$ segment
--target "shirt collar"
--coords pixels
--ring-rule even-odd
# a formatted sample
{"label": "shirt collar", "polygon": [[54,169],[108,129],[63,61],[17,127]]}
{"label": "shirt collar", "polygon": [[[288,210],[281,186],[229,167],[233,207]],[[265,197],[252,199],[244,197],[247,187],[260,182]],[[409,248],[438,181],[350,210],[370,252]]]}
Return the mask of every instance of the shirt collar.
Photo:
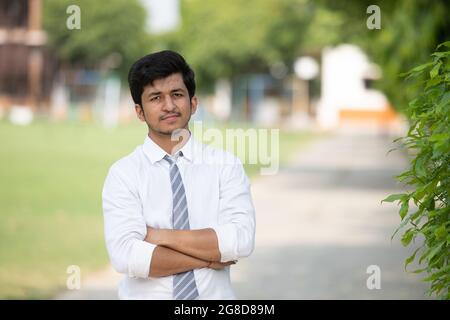
{"label": "shirt collar", "polygon": [[[167,153],[147,135],[145,138],[143,146],[143,150],[146,155],[150,160],[152,164],[161,160],[162,160]],[[180,150],[182,153],[184,158],[192,162],[195,160],[195,155],[199,150],[200,143],[193,137],[191,132],[188,140],[184,146]]]}

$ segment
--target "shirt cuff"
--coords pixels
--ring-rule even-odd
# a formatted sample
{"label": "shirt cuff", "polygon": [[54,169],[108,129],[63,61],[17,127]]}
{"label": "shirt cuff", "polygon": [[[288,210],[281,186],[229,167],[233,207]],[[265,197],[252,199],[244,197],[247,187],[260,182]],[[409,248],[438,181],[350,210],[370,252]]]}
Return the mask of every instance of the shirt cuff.
{"label": "shirt cuff", "polygon": [[237,251],[237,243],[236,230],[234,224],[225,224],[223,225],[219,225],[212,228],[215,230],[218,240],[218,244],[221,255],[221,262],[228,262],[234,260],[238,260],[236,255]]}
{"label": "shirt cuff", "polygon": [[154,250],[156,245],[140,240],[136,240],[133,245],[129,261],[128,270],[128,276],[135,278],[148,278],[149,274],[152,256]]}

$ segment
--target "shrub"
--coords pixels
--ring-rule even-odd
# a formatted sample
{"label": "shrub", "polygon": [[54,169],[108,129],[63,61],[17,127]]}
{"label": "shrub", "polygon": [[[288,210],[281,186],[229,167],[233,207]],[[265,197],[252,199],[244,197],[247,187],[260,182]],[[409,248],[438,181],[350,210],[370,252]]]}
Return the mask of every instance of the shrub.
{"label": "shrub", "polygon": [[450,209],[448,204],[450,188],[450,50],[443,51],[445,47],[450,48],[450,41],[440,44],[428,63],[418,66],[403,75],[408,80],[413,80],[419,93],[416,98],[411,101],[405,111],[410,123],[409,131],[406,136],[395,140],[401,142],[412,156],[408,170],[395,177],[407,186],[411,191],[400,194],[392,194],[382,201],[391,202],[397,201],[400,206],[399,212],[401,219],[401,224],[394,233],[392,237],[401,229],[403,233],[401,239],[403,245],[408,246],[417,239],[423,237],[423,242],[405,262],[405,271],[411,262],[418,260],[420,268],[411,272],[428,274],[423,280],[431,283],[428,295],[434,295],[443,299],[449,299],[450,270],[449,266],[450,240],[449,230],[450,226]]}

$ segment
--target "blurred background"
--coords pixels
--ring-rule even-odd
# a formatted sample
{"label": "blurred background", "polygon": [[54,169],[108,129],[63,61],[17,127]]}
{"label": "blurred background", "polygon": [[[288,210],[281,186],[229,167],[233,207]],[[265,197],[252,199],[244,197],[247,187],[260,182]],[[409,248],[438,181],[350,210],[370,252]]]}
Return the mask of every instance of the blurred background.
{"label": "blurred background", "polygon": [[[255,253],[232,267],[232,278],[238,298],[245,299],[425,299],[426,286],[418,275],[406,273],[402,264],[412,249],[401,247],[399,239],[390,237],[400,222],[395,204],[379,204],[384,197],[403,189],[393,178],[408,165],[408,154],[402,150],[387,154],[396,145],[391,142],[406,132],[407,120],[402,111],[417,92],[398,75],[427,60],[438,44],[450,39],[449,4],[445,1],[419,1],[237,0],[225,1],[175,0],[111,0],[106,2],[89,0],[0,0],[0,299],[114,299],[119,276],[110,268],[104,243],[101,189],[110,165],[142,143],[148,129],[136,117],[126,78],[130,66],[138,58],[155,50],[170,49],[180,52],[195,71],[200,107],[194,118],[211,128],[264,128],[280,130],[279,171],[276,175],[262,176],[259,170],[262,164],[246,164],[257,215],[257,238]],[[70,265],[80,266],[81,290],[68,290],[66,284]],[[379,267],[382,287],[369,289],[370,265]]]}

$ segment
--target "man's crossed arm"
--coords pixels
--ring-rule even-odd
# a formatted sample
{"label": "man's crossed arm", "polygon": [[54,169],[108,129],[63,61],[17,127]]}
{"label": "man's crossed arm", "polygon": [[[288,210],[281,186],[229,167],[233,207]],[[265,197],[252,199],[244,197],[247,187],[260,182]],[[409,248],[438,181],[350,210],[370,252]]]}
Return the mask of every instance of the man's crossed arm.
{"label": "man's crossed arm", "polygon": [[112,264],[116,271],[138,278],[155,277],[162,277],[200,268],[205,268],[221,269],[231,264],[233,260],[250,255],[254,247],[255,225],[255,214],[250,195],[250,186],[241,163],[235,165],[225,166],[221,172],[220,201],[219,200],[217,227],[198,230],[158,230],[147,228],[143,213],[143,208],[139,196],[139,191],[133,179],[135,172],[128,168],[117,165],[112,166],[105,181],[102,195],[105,225],[105,240]]}
{"label": "man's crossed arm", "polygon": [[157,245],[153,253],[149,274],[150,277],[160,277],[167,276],[199,268],[209,267],[218,270],[235,263],[234,261],[224,263],[220,262],[221,255],[219,250],[216,232],[211,228],[196,230],[186,230],[156,229],[147,226],[147,234],[144,241]]}

